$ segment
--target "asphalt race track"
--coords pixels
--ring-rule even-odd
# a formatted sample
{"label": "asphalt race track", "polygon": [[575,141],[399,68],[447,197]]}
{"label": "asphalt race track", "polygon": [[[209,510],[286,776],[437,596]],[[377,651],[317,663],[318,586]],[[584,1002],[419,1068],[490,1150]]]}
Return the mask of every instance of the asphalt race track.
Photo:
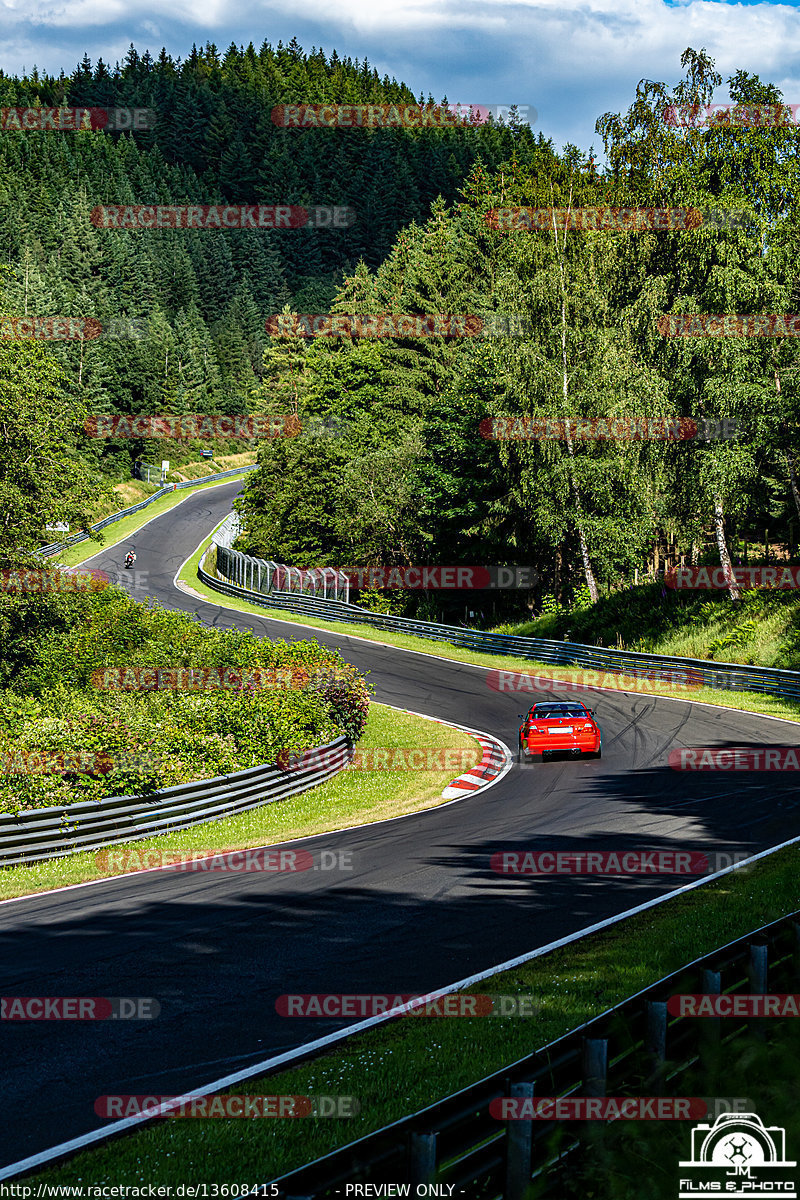
{"label": "asphalt race track", "polygon": [[[8,1164],[104,1124],[92,1111],[97,1096],[113,1093],[177,1094],[352,1022],[279,1017],[274,1002],[281,993],[415,993],[436,989],[630,907],[694,877],[503,877],[490,870],[489,857],[498,850],[656,849],[757,851],[800,833],[800,797],[790,774],[699,772],[679,774],[667,767],[668,751],[681,746],[800,745],[798,726],[692,703],[605,692],[594,703],[604,734],[603,759],[518,766],[485,794],[409,818],[305,841],[304,848],[350,851],[354,870],[347,872],[173,874],[150,873],[0,905],[0,994],[7,996],[153,996],[161,1000],[161,1017],[153,1022],[3,1022],[3,1107],[0,1164]],[[219,628],[250,628],[267,638],[316,636],[370,675],[378,700],[470,725],[516,746],[517,715],[531,700],[490,691],[483,670],[220,608],[175,590],[172,577],[202,539],[227,513],[240,481],[192,497],[136,534],[138,599],[146,592]],[[92,565],[120,573],[126,544],[93,558]]]}

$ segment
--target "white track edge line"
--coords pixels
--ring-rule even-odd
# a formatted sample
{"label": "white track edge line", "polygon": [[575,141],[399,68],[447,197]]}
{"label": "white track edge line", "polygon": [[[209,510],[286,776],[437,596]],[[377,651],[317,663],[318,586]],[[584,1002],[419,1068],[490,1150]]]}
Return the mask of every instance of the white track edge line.
{"label": "white track edge line", "polygon": [[[713,874],[687,884],[599,922],[567,935],[544,946],[425,994],[428,1002],[521,965],[671,900],[675,896],[688,892],[769,856],[786,847],[800,843],[800,837],[796,837]],[[337,1043],[367,1029],[375,1027],[403,1013],[404,1009],[394,1009],[374,1016],[214,1081],[181,1096],[181,1100],[200,1098],[308,1055],[312,1051]],[[139,1116],[121,1119],[102,1129],[95,1130],[0,1169],[0,1180],[12,1177],[127,1130],[149,1119]]]}

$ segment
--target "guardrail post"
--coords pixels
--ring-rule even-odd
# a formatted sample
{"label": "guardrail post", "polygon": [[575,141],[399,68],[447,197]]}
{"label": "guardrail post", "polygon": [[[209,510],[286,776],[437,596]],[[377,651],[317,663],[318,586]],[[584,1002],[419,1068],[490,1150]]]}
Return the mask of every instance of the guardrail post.
{"label": "guardrail post", "polygon": [[436,1167],[436,1149],[437,1133],[424,1134],[412,1133],[411,1137],[409,1157],[409,1181],[412,1186],[431,1183],[435,1181]]}
{"label": "guardrail post", "polygon": [[667,1008],[666,1002],[648,1001],[646,1008],[645,1052],[650,1070],[649,1083],[655,1094],[659,1095],[663,1094],[664,1070],[666,1055]]}
{"label": "guardrail post", "polygon": [[752,993],[764,994],[767,990],[768,948],[765,944],[750,944],[750,955],[749,976]]}
{"label": "guardrail post", "polygon": [[[697,1022],[699,1047],[701,1058],[709,1072],[716,1071],[720,1044],[720,1017],[711,1017],[701,1019]],[[719,995],[721,990],[721,979],[720,972],[708,969],[704,969],[702,973],[702,993],[706,995]]]}
{"label": "guardrail post", "polygon": [[584,1092],[586,1096],[594,1098],[601,1098],[606,1096],[608,1045],[608,1039],[588,1039],[584,1039],[583,1060]]}
{"label": "guardrail post", "polygon": [[[533,1123],[529,1119],[507,1122],[506,1141],[506,1163],[504,1200],[524,1200],[531,1181],[531,1172]],[[512,1098],[532,1099],[534,1092],[534,1085],[531,1081],[511,1085],[509,1093]]]}
{"label": "guardrail post", "polygon": [[[765,994],[767,990],[768,968],[768,946],[763,944],[750,944],[749,981],[752,994]],[[766,1029],[764,1020],[756,1018],[750,1021],[750,1031],[753,1036],[761,1040],[765,1038]]]}

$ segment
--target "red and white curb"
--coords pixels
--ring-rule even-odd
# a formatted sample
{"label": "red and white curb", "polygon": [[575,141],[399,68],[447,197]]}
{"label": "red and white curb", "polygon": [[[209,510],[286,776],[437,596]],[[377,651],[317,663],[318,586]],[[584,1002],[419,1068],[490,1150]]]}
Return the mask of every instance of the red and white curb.
{"label": "red and white curb", "polygon": [[452,798],[468,792],[474,792],[485,789],[488,784],[496,781],[504,771],[503,768],[509,769],[513,761],[510,752],[501,742],[482,734],[474,734],[484,751],[480,763],[453,780],[442,793],[443,798]]}
{"label": "red and white curb", "polygon": [[485,790],[504,777],[513,765],[514,761],[511,751],[502,741],[478,730],[391,705],[385,705],[401,713],[418,716],[435,723],[468,733],[480,743],[483,753],[480,762],[453,780],[441,793],[443,799],[453,799],[465,796],[470,793]]}

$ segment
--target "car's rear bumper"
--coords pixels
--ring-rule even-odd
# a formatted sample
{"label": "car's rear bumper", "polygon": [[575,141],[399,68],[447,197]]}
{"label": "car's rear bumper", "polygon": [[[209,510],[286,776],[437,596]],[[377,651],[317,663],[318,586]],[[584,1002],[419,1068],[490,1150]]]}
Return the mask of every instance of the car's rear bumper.
{"label": "car's rear bumper", "polygon": [[549,737],[527,741],[527,752],[531,754],[537,754],[548,751],[555,751],[578,750],[585,753],[596,753],[600,748],[601,743],[599,739],[582,739]]}

